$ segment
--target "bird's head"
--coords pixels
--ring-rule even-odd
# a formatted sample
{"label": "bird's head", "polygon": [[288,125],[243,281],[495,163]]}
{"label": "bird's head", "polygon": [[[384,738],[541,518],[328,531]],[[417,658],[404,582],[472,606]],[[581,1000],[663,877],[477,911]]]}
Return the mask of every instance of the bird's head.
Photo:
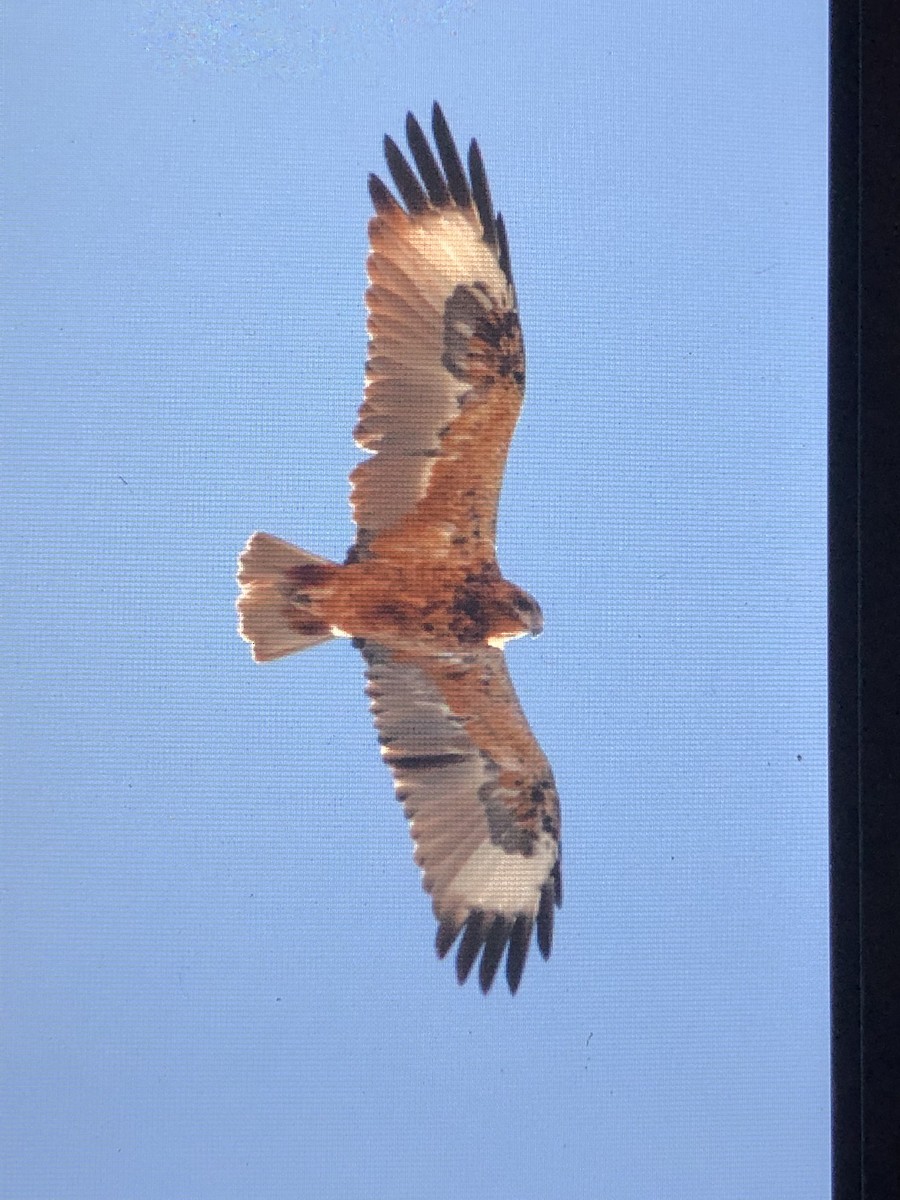
{"label": "bird's head", "polygon": [[536,636],[543,631],[543,614],[538,602],[525,590],[513,585],[508,585],[508,592],[501,606],[502,613],[496,623],[497,627],[487,640],[489,644],[501,649],[505,642],[528,634]]}

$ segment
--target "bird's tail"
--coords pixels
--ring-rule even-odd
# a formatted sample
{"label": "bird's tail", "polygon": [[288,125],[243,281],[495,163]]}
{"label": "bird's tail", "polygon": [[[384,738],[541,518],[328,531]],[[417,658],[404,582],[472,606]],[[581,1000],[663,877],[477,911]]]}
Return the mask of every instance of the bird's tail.
{"label": "bird's tail", "polygon": [[258,531],[252,535],[240,555],[237,579],[242,591],[237,602],[240,635],[251,644],[254,661],[267,661],[309,648],[334,636],[327,615],[328,600],[335,586],[341,567],[334,563],[306,552],[285,541]]}

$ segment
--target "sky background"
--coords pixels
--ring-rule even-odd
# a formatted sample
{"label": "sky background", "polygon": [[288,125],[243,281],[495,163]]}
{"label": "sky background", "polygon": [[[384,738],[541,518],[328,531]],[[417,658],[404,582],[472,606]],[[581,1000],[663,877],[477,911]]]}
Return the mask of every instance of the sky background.
{"label": "sky background", "polygon": [[[822,1198],[829,1192],[825,604],[826,4],[806,0],[519,4],[497,0],[374,3],[14,2],[6,19],[2,363],[3,611],[2,879],[2,1200],[230,1200],[234,1198],[744,1200],[751,1196]],[[528,353],[528,397],[511,453],[498,534],[502,568],[543,603],[546,634],[507,651],[524,707],[553,765],[563,802],[565,897],[550,963],[532,954],[518,996],[460,987],[432,950],[434,923],[367,714],[359,655],[340,642],[262,668],[235,634],[234,556],[255,528],[340,559],[351,539],[346,477],[358,455],[349,437],[362,386],[368,170],[381,170],[381,135],[400,137],[407,108],[424,118],[438,98],[461,145],[477,135],[509,234]]]}

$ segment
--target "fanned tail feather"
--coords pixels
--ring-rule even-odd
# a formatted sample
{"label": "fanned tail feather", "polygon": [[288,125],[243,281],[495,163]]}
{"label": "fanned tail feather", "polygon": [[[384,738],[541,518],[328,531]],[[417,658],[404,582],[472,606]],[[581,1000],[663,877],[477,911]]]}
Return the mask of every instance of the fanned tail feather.
{"label": "fanned tail feather", "polygon": [[254,661],[264,662],[306,649],[331,639],[333,635],[324,610],[340,569],[337,565],[265,533],[257,532],[252,535],[240,555],[237,579],[242,591],[237,602],[240,636],[251,644]]}

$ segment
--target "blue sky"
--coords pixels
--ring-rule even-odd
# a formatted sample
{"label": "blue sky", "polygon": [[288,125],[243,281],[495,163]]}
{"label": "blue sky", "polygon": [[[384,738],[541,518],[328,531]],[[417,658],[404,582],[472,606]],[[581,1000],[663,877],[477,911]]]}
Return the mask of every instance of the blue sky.
{"label": "blue sky", "polygon": [[[541,1196],[741,1200],[749,1195],[821,1198],[829,1187],[825,659],[825,4],[591,3],[129,3],[61,2],[14,6],[8,29],[3,371],[4,570],[2,812],[3,1200],[281,1197],[520,1200]],[[363,382],[366,172],[381,169],[381,135],[400,136],[407,108],[424,117],[439,98],[460,144],[477,135],[508,227],[528,355],[528,395],[504,486],[498,550],[505,572],[542,601],[546,634],[507,652],[524,707],[554,767],[563,801],[566,894],[550,963],[531,958],[518,996],[459,987],[431,950],[435,926],[365,708],[359,655],[343,643],[260,668],[234,633],[234,555],[257,527],[339,559],[351,538],[346,476],[358,456],[349,437]]]}

